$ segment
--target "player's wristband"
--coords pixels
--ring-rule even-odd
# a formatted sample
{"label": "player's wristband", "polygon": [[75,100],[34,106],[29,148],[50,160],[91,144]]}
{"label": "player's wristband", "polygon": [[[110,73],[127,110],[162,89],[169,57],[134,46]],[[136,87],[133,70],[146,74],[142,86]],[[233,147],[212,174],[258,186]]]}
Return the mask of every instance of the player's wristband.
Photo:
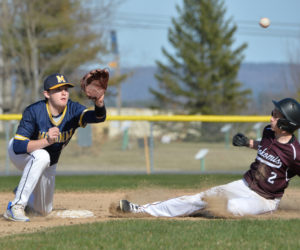
{"label": "player's wristband", "polygon": [[99,107],[95,105],[95,114],[97,118],[101,118],[105,116],[106,114],[106,109],[104,104],[102,107]]}

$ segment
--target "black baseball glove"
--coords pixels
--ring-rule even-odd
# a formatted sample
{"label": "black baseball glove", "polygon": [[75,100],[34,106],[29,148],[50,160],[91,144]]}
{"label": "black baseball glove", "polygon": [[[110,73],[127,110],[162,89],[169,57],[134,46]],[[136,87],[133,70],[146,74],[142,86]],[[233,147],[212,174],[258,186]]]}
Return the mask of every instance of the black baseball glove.
{"label": "black baseball glove", "polygon": [[232,140],[232,144],[235,146],[244,146],[248,147],[249,145],[249,139],[244,135],[240,133],[239,133],[235,135]]}

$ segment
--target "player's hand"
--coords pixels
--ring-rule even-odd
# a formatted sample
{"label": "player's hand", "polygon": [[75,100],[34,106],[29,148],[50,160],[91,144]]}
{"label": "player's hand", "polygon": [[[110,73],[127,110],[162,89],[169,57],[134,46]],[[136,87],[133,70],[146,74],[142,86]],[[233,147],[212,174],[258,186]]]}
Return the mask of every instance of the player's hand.
{"label": "player's hand", "polygon": [[235,135],[232,140],[232,144],[235,146],[244,146],[249,147],[249,139],[244,135],[240,133],[239,133]]}
{"label": "player's hand", "polygon": [[103,107],[104,105],[104,95],[105,97],[104,92],[98,99],[94,99],[95,105],[99,107]]}
{"label": "player's hand", "polygon": [[49,144],[52,144],[58,141],[59,135],[59,128],[57,127],[53,127],[48,130],[47,140]]}

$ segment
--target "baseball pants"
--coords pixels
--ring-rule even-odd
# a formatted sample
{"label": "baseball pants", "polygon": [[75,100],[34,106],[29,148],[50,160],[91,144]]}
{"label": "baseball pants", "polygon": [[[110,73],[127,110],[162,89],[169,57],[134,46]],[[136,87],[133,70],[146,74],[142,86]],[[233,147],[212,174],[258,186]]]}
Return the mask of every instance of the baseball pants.
{"label": "baseball pants", "polygon": [[55,184],[55,180],[56,170],[57,164],[50,166],[50,158],[49,154],[46,150],[42,149],[37,150],[31,153],[23,154],[15,154],[13,148],[13,139],[11,139],[8,148],[8,152],[10,159],[13,163],[19,170],[23,171],[16,193],[15,198],[12,202],[12,205],[16,204],[20,204],[24,206],[27,206],[42,215],[45,215],[51,212],[53,207],[53,199]]}
{"label": "baseball pants", "polygon": [[214,187],[208,190],[195,195],[183,196],[159,202],[143,205],[139,208],[139,211],[147,213],[153,216],[159,216],[170,217],[191,215],[200,210],[205,208],[207,205],[203,198],[212,196],[223,197],[227,199],[227,210],[234,215],[240,216],[249,215],[255,215],[273,211],[277,209],[280,201],[280,199],[266,199],[250,189],[244,179],[236,181],[223,185]]}

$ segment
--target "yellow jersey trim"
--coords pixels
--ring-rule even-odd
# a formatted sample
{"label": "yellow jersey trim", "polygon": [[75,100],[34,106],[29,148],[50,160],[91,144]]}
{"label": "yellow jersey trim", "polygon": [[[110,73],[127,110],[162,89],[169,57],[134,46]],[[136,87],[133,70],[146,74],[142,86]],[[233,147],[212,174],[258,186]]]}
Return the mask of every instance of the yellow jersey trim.
{"label": "yellow jersey trim", "polygon": [[84,110],[83,111],[80,116],[79,122],[79,126],[84,128],[84,126],[85,128],[87,124],[82,124],[82,120],[85,113],[91,109],[86,109]]}
{"label": "yellow jersey trim", "polygon": [[52,114],[51,114],[48,102],[46,102],[46,106],[47,112],[52,124],[56,126],[59,126],[64,118],[67,110],[67,104],[58,122],[55,122],[55,120],[53,118]]}
{"label": "yellow jersey trim", "polygon": [[15,134],[14,139],[19,140],[31,140],[27,137],[23,136],[19,134]]}

